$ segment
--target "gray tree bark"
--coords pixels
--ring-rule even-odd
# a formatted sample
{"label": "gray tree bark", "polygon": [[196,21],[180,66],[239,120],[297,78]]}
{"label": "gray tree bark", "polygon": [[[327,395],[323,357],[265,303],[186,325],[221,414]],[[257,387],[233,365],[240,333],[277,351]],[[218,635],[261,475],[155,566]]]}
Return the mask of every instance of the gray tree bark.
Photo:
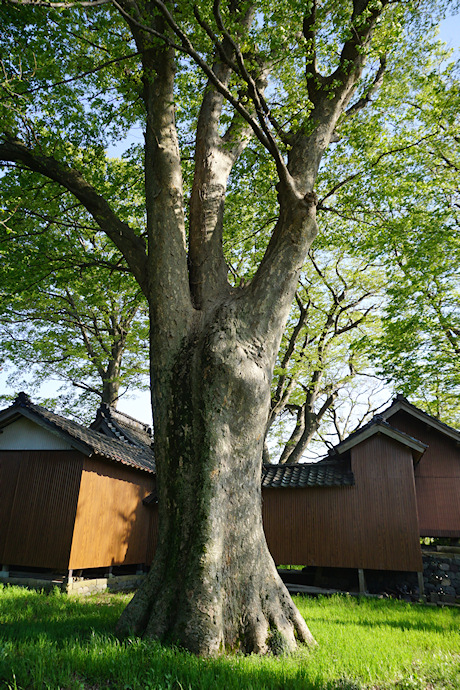
{"label": "gray tree bark", "polygon": [[261,653],[273,650],[294,648],[296,640],[312,643],[313,639],[280,579],[266,544],[261,517],[261,459],[267,408],[270,394],[269,357],[263,342],[253,336],[247,322],[247,308],[237,296],[225,300],[205,325],[193,332],[177,355],[168,398],[163,400],[165,429],[155,426],[160,519],[159,542],[154,563],[146,581],[120,619],[118,629],[171,640],[197,653],[211,654],[231,649]]}

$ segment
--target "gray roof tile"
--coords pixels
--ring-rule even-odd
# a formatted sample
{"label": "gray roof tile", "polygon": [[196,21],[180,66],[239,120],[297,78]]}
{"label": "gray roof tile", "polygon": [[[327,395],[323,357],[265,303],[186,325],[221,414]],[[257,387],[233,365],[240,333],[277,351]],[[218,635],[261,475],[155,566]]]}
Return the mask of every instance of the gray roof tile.
{"label": "gray roof tile", "polygon": [[101,432],[110,437],[125,441],[133,445],[146,448],[150,450],[152,445],[153,438],[151,428],[147,425],[105,404],[101,404],[97,411],[96,420],[91,424],[90,429]]}
{"label": "gray roof tile", "polygon": [[354,476],[350,469],[343,463],[337,463],[326,462],[322,463],[285,465],[263,465],[262,472],[262,487],[267,488],[283,487],[288,488],[350,486],[354,485]]}

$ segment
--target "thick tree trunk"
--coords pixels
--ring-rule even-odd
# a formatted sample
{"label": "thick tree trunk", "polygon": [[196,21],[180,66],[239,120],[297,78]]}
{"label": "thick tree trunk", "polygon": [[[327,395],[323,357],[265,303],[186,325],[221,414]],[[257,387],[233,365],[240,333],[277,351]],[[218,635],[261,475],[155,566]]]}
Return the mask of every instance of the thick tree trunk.
{"label": "thick tree trunk", "polygon": [[168,395],[155,401],[156,443],[160,513],[160,529],[158,549],[149,576],[121,617],[118,632],[131,632],[173,641],[199,654],[215,654],[228,649],[240,649],[246,652],[286,651],[294,648],[297,640],[313,643],[313,639],[281,580],[267,547],[261,517],[261,464],[264,434],[270,394],[270,376],[265,348],[250,336],[239,317],[240,302],[237,297],[228,300],[205,326],[186,343],[176,359]]}

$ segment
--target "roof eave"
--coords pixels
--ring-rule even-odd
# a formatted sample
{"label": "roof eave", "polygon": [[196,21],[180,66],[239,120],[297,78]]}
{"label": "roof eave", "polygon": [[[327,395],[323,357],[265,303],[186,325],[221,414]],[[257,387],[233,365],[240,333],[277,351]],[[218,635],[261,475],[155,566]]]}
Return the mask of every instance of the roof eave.
{"label": "roof eave", "polygon": [[382,412],[381,416],[386,420],[392,417],[398,411],[403,410],[415,418],[432,427],[441,433],[460,443],[460,432],[448,426],[414,406],[406,400],[396,400],[392,405]]}
{"label": "roof eave", "polygon": [[394,428],[381,424],[375,424],[364,430],[362,433],[358,433],[350,439],[344,441],[334,448],[337,454],[341,455],[362,442],[373,436],[382,434],[411,449],[415,459],[418,461],[425,451],[428,446],[420,441]]}
{"label": "roof eave", "polygon": [[40,415],[29,408],[20,406],[21,407],[12,407],[5,410],[0,416],[0,428],[7,426],[18,420],[21,416],[27,418],[46,430],[53,435],[62,439],[69,443],[72,447],[89,457],[94,453],[94,449],[90,446],[76,439],[70,434],[64,430],[59,428],[53,423],[41,417]]}

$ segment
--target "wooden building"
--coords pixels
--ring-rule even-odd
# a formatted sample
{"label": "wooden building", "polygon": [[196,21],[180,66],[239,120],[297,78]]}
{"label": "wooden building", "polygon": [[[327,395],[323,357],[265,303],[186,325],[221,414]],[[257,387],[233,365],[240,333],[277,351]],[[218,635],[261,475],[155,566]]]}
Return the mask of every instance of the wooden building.
{"label": "wooden building", "polygon": [[95,424],[96,429],[88,429],[32,403],[25,394],[20,394],[12,406],[0,412],[0,562],[5,572],[10,566],[67,571],[133,564],[149,564],[153,557],[156,535],[155,512],[142,503],[155,490],[155,463],[147,430],[144,426],[119,412],[115,420],[107,407],[101,410]]}
{"label": "wooden building", "polygon": [[397,396],[392,405],[382,413],[382,417],[392,425],[427,444],[427,449],[415,467],[415,480],[420,536],[460,538],[460,432],[443,423],[412,405],[403,396]]}
{"label": "wooden building", "polygon": [[326,567],[421,572],[422,565],[414,477],[414,464],[418,463],[425,449],[424,444],[391,426],[381,418],[377,418],[337,446],[333,456],[316,464],[294,465],[264,465],[262,481],[264,526],[269,548],[276,563]]}
{"label": "wooden building", "polygon": [[[339,445],[323,460],[314,464],[264,465],[262,475],[263,518],[268,545],[276,563],[363,570],[418,572],[422,570],[420,536],[460,537],[460,433],[412,406],[399,396],[389,408]],[[0,565],[68,571],[151,563],[154,554],[158,529],[154,456],[150,429],[139,422],[102,404],[90,429],[33,404],[25,394],[20,394],[13,405],[0,413]]]}

